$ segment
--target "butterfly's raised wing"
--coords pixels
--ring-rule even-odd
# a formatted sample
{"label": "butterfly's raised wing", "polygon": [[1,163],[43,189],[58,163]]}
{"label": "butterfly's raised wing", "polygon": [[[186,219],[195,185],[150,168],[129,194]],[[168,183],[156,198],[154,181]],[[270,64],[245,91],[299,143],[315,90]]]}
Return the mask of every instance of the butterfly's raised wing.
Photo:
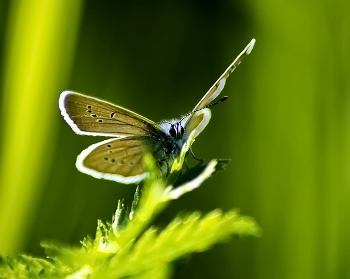
{"label": "butterfly's raised wing", "polygon": [[[209,122],[211,118],[211,113],[210,109],[206,108],[195,113],[194,117],[193,118],[192,116],[191,121],[188,121],[184,128],[185,132],[188,136],[194,131],[194,137],[196,137],[202,132]],[[186,124],[186,117],[184,120]],[[187,116],[191,117],[192,115]]]}
{"label": "butterfly's raised wing", "polygon": [[[255,39],[252,39],[248,45],[245,48],[237,57],[220,77],[214,84],[207,92],[195,107],[193,111],[202,109],[210,104],[220,93],[224,87],[227,78],[235,69],[241,62],[243,58],[250,54],[253,48],[255,43]],[[194,127],[196,122],[198,122],[197,117],[203,117],[200,111],[190,115],[184,122],[185,126],[189,126]],[[210,119],[210,115],[209,117],[206,116],[201,123],[202,127],[201,131],[207,125]]]}
{"label": "butterfly's raised wing", "polygon": [[165,136],[164,132],[158,124],[136,113],[124,108],[102,100],[74,92],[70,91],[65,91],[61,93],[59,100],[59,107],[63,116],[66,121],[77,134],[99,136],[125,137],[135,135],[144,136],[148,136],[157,138]]}
{"label": "butterfly's raised wing", "polygon": [[224,87],[226,80],[228,77],[235,69],[241,62],[243,58],[250,54],[254,46],[256,40],[252,39],[248,45],[245,48],[237,57],[214,84],[203,97],[193,110],[197,110],[203,108],[211,103],[220,93]]}
{"label": "butterfly's raised wing", "polygon": [[96,178],[101,178],[115,181],[126,184],[137,183],[144,179],[149,174],[144,171],[143,160],[144,154],[147,152],[153,153],[157,152],[158,144],[158,140],[154,138],[146,136],[129,136],[131,137],[109,139],[92,145],[83,151],[77,158],[76,165],[79,170]]}

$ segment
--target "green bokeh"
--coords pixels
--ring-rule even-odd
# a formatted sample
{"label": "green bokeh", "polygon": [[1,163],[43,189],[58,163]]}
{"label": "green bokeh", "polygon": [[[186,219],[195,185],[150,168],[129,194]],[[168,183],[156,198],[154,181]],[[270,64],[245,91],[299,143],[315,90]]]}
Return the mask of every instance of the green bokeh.
{"label": "green bokeh", "polygon": [[231,98],[212,109],[213,117],[209,126],[197,139],[193,147],[196,155],[202,158],[233,158],[227,171],[219,174],[195,191],[174,202],[157,221],[164,225],[181,209],[208,212],[218,207],[225,209],[240,208],[242,214],[254,216],[264,231],[261,239],[233,239],[230,243],[214,247],[211,251],[192,256],[188,264],[177,263],[177,278],[350,278],[350,234],[348,213],[350,209],[350,1],[243,1],[178,1],[172,2],[152,1],[20,1],[0,2],[1,99],[0,108],[0,253],[24,252],[38,256],[43,255],[39,244],[42,239],[53,239],[77,245],[86,234],[94,234],[97,219],[109,220],[120,198],[131,201],[136,187],[98,180],[78,172],[74,166],[76,157],[85,147],[101,139],[75,135],[60,115],[57,102],[61,91],[69,89],[106,99],[135,111],[155,121],[179,116],[191,110],[228,65],[253,37],[258,39],[254,50],[228,79],[224,94]]}

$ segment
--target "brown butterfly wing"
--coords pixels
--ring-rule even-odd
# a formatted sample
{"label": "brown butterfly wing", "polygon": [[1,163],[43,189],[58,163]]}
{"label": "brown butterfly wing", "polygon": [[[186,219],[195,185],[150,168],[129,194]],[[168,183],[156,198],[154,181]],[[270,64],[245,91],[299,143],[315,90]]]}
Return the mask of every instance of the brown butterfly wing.
{"label": "brown butterfly wing", "polygon": [[[255,39],[252,39],[248,45],[245,48],[236,58],[213,85],[207,92],[195,107],[193,111],[201,109],[205,107],[211,103],[221,92],[225,86],[226,80],[229,76],[236,68],[247,55],[249,55],[253,48],[255,43]],[[192,121],[192,119],[196,117],[196,116],[195,112],[194,114],[190,115],[188,119],[186,120],[185,125],[190,122]]]}
{"label": "brown butterfly wing", "polygon": [[122,137],[134,135],[149,136],[157,138],[165,135],[164,134],[163,130],[154,122],[136,113],[129,110],[105,101],[74,92],[70,91],[63,91],[60,97],[59,104],[62,114],[67,122],[76,133],[85,135]]}
{"label": "brown butterfly wing", "polygon": [[90,146],[78,156],[76,164],[77,168],[81,171],[97,178],[102,178],[117,181],[123,183],[135,183],[144,179],[147,175],[144,168],[143,161],[144,154],[148,152],[153,154],[158,151],[159,141],[153,138],[149,137],[133,136],[129,137],[114,139],[109,139]]}

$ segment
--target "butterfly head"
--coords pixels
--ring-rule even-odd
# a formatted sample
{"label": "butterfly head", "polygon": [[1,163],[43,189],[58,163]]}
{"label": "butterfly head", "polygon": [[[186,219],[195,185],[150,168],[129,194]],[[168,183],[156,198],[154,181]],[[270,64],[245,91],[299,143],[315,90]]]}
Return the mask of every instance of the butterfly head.
{"label": "butterfly head", "polygon": [[174,122],[176,123],[171,123],[168,131],[171,136],[176,139],[181,139],[184,134],[184,129],[181,123],[182,122]]}

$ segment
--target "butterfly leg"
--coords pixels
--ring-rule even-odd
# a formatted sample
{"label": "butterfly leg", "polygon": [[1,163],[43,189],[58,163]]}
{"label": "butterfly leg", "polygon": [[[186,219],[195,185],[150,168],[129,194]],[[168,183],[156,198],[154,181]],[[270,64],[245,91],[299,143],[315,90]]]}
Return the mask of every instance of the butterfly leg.
{"label": "butterfly leg", "polygon": [[170,172],[170,169],[168,161],[165,159],[165,160],[167,167],[166,177],[168,177]]}
{"label": "butterfly leg", "polygon": [[204,159],[200,159],[195,156],[192,150],[192,148],[189,149],[192,156],[195,160],[202,162],[204,161]]}
{"label": "butterfly leg", "polygon": [[158,165],[162,174],[164,174],[163,171],[163,166],[162,168],[164,161],[166,164],[166,173],[165,175],[167,178],[170,172],[170,167],[168,161],[167,162],[166,158],[161,158],[163,159],[158,159],[157,162]]}

